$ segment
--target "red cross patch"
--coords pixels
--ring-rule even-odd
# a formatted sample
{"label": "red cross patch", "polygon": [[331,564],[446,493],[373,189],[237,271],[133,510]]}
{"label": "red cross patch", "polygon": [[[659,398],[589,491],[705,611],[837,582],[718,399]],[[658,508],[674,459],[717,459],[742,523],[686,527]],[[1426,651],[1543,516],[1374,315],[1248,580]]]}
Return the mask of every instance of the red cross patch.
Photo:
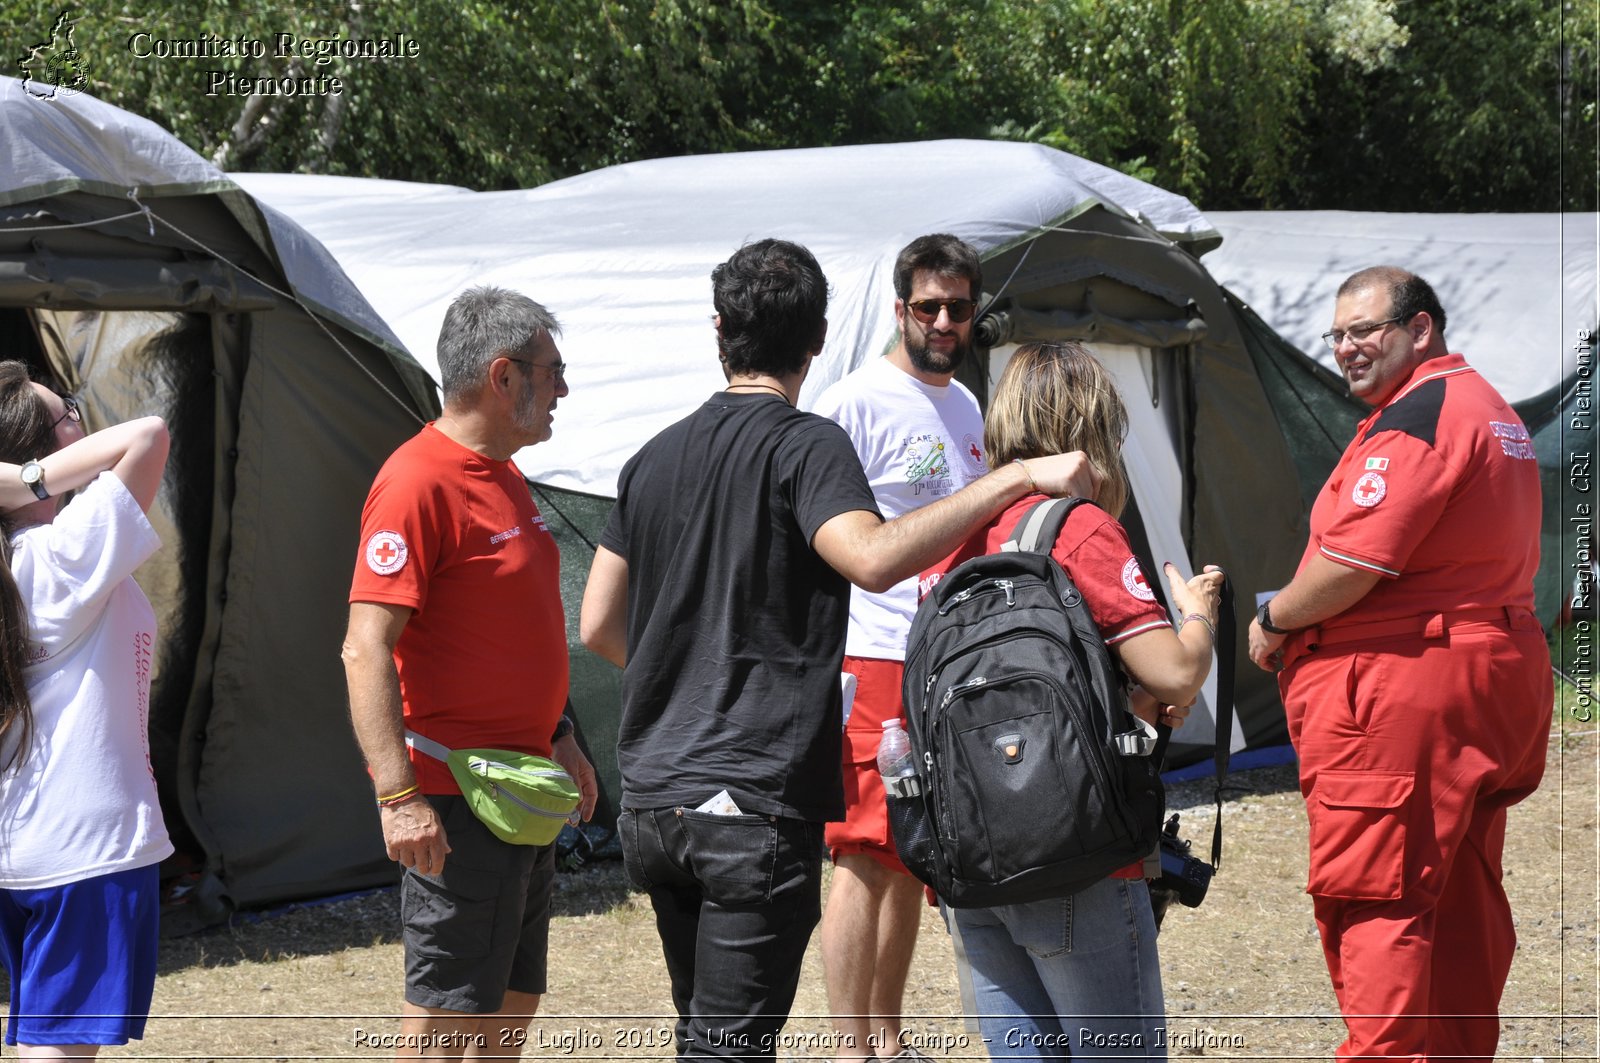
{"label": "red cross patch", "polygon": [[376,532],[368,539],[365,549],[366,562],[372,571],[380,575],[390,575],[403,568],[408,558],[409,551],[404,539],[398,532],[385,530]]}
{"label": "red cross patch", "polygon": [[1136,558],[1129,557],[1122,570],[1122,581],[1126,590],[1135,598],[1144,601],[1151,602],[1155,601],[1155,595],[1148,583]]}
{"label": "red cross patch", "polygon": [[975,471],[982,471],[985,467],[984,457],[980,442],[972,434],[966,434],[963,440],[963,452],[970,468]]}
{"label": "red cross patch", "polygon": [[1387,486],[1384,477],[1376,471],[1369,471],[1359,478],[1353,487],[1351,496],[1353,504],[1365,508],[1377,506],[1387,494]]}

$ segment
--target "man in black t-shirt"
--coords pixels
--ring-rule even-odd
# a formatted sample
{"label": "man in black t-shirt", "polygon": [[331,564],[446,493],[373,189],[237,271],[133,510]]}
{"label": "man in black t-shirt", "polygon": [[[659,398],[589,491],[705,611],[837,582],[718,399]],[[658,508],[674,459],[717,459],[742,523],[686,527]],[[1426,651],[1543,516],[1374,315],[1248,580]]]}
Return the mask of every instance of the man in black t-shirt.
{"label": "man in black t-shirt", "polygon": [[584,645],[625,669],[618,755],[624,787],[619,828],[628,878],[652,898],[678,1014],[678,1055],[772,1059],[794,995],[807,942],[820,914],[822,823],[841,816],[839,669],[844,651],[849,583],[880,591],[935,562],[1032,485],[1052,494],[1093,493],[1095,477],[1083,454],[1029,460],[994,472],[954,495],[888,523],[882,520],[850,439],[836,423],[794,408],[802,383],[826,336],[827,283],[813,255],[796,244],[770,239],[747,245],[712,272],[718,348],[729,384],[688,417],[660,433],[626,464],[585,592],[581,624]]}

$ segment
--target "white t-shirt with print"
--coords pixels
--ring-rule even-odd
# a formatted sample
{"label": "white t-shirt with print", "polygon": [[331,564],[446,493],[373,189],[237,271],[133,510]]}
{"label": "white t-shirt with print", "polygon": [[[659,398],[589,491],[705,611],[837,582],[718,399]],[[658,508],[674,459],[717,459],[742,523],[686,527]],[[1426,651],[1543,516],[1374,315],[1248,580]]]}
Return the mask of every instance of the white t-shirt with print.
{"label": "white t-shirt with print", "polygon": [[22,762],[0,777],[0,887],[19,889],[50,887],[156,863],[173,852],[160,812],[148,748],[150,674],[155,648],[155,613],[131,574],[160,547],[159,539],[139,505],[119,478],[107,471],[84,489],[48,524],[25,528],[12,537],[12,570],[28,612],[30,661],[25,673],[33,709],[33,740]]}
{"label": "white t-shirt with print", "polygon": [[[813,411],[840,423],[852,440],[884,518],[892,519],[955,492],[988,472],[982,451],[983,423],[978,403],[968,388],[956,381],[945,387],[927,385],[883,358],[877,358],[830,386],[817,401]],[[903,661],[907,634],[917,606],[916,579],[913,575],[880,595],[852,587],[846,652],[853,656]]]}

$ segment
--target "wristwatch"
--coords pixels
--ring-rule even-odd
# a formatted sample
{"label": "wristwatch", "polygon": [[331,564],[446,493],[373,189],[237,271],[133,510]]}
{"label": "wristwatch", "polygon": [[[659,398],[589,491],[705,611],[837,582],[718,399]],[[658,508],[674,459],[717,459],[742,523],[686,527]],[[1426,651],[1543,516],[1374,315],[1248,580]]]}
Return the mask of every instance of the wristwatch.
{"label": "wristwatch", "polygon": [[564,713],[558,721],[555,730],[552,735],[552,741],[557,741],[568,736],[574,732],[575,726],[573,719]]}
{"label": "wristwatch", "polygon": [[1257,620],[1261,628],[1266,632],[1277,635],[1283,635],[1290,634],[1289,630],[1277,627],[1272,622],[1269,607],[1271,602],[1263,602],[1257,613]]}
{"label": "wristwatch", "polygon": [[50,496],[44,485],[44,471],[41,464],[36,460],[29,460],[20,467],[20,477],[23,483],[28,486],[39,500],[47,500]]}

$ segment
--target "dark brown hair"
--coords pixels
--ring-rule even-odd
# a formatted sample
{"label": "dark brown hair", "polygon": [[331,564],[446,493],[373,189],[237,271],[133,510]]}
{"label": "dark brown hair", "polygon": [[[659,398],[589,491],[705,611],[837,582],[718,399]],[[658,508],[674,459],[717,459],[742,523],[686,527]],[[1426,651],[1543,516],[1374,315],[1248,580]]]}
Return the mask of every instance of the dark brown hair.
{"label": "dark brown hair", "polygon": [[950,234],[939,233],[922,236],[908,244],[898,255],[894,270],[894,284],[897,297],[902,300],[910,299],[916,271],[927,271],[939,276],[964,278],[969,282],[971,299],[977,300],[981,298],[982,280],[981,260],[976,250],[966,242]]}
{"label": "dark brown hair", "polygon": [[1432,286],[1422,278],[1402,268],[1391,266],[1376,266],[1361,270],[1347,278],[1336,291],[1336,299],[1358,290],[1374,289],[1386,291],[1390,299],[1392,316],[1408,322],[1419,313],[1427,312],[1432,320],[1435,334],[1442,338],[1446,324],[1446,314]]}
{"label": "dark brown hair", "polygon": [[804,368],[808,356],[821,348],[826,334],[827,281],[815,257],[803,246],[784,240],[769,238],[745,245],[712,271],[714,305],[719,317],[718,332],[719,352],[730,374],[766,374],[781,378]]}

